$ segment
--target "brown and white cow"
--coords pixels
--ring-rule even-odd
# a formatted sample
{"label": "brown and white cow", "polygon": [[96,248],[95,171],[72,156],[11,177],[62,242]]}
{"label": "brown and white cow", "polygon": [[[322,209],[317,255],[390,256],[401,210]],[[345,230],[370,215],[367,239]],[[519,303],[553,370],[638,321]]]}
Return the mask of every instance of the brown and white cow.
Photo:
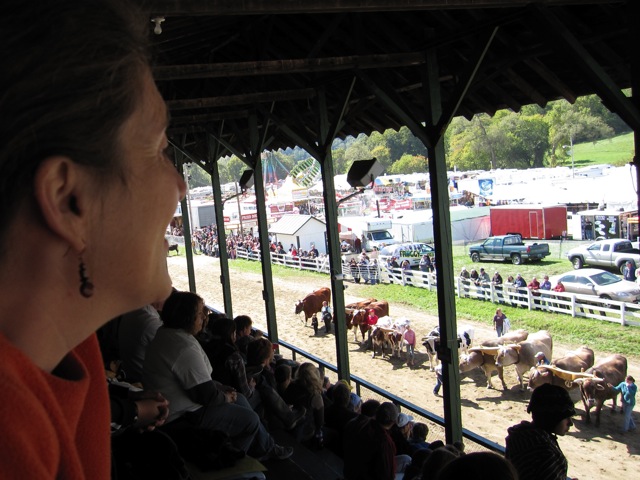
{"label": "brown and white cow", "polygon": [[517,377],[520,384],[520,390],[524,392],[524,383],[523,381],[524,373],[529,371],[536,364],[536,360],[535,356],[537,352],[542,352],[547,358],[551,358],[552,354],[553,344],[551,336],[549,332],[545,330],[541,330],[528,336],[527,339],[516,344],[502,345],[498,347],[498,353],[496,356],[496,366],[503,367],[511,365],[515,365]]}
{"label": "brown and white cow", "polygon": [[[532,367],[529,373],[529,378],[528,389],[533,390],[543,384],[548,383],[560,386],[568,390],[575,388],[579,385],[574,381],[583,375],[575,375],[584,372],[594,365],[594,354],[593,350],[585,346],[581,346],[577,350],[568,352],[564,357],[553,360],[549,366],[540,366]],[[588,373],[582,378],[587,378]]]}
{"label": "brown and white cow", "polygon": [[346,326],[349,331],[352,327],[354,331],[354,341],[357,342],[358,341],[357,334],[360,330],[362,337],[362,341],[365,342],[365,333],[369,331],[370,327],[367,322],[367,311],[364,309],[351,309],[347,308],[345,311]]}
{"label": "brown and white cow", "polygon": [[390,352],[389,357],[393,354],[396,341],[400,340],[396,338],[399,334],[395,331],[382,327],[374,327],[371,334],[372,348],[372,358],[375,358],[378,347],[380,350],[380,355],[384,358],[386,354],[385,350],[388,346]]}
{"label": "brown and white cow", "polygon": [[585,417],[586,423],[590,423],[590,409],[595,406],[595,413],[596,417],[595,426],[599,426],[600,422],[600,413],[605,401],[609,399],[613,400],[613,412],[615,412],[618,392],[608,386],[608,384],[617,385],[626,379],[627,373],[627,360],[623,355],[615,354],[602,359],[584,373],[593,373],[594,378],[579,379],[574,381],[580,385],[580,389],[585,411]]}
{"label": "brown and white cow", "polygon": [[311,318],[314,313],[319,313],[322,307],[323,301],[331,302],[331,290],[325,286],[305,296],[302,300],[298,300],[295,305],[295,314],[297,315],[304,311],[305,319],[305,326],[309,318]]}
{"label": "brown and white cow", "polygon": [[494,371],[496,371],[505,391],[507,387],[503,375],[503,367],[495,365],[495,356],[498,351],[498,346],[494,347],[474,347],[470,349],[468,354],[464,354],[460,356],[459,370],[461,374],[472,370],[476,368],[481,368],[485,375],[487,383],[487,388],[492,389],[493,387],[491,380],[491,377]]}
{"label": "brown and white cow", "polygon": [[374,300],[367,304],[365,308],[360,308],[352,310],[346,310],[346,325],[347,329],[354,328],[354,341],[357,341],[357,333],[359,329],[361,331],[363,343],[365,339],[365,333],[372,329],[368,322],[369,310],[373,310],[378,319],[389,315],[389,305],[387,301],[382,300],[378,301],[374,299],[369,300]]}

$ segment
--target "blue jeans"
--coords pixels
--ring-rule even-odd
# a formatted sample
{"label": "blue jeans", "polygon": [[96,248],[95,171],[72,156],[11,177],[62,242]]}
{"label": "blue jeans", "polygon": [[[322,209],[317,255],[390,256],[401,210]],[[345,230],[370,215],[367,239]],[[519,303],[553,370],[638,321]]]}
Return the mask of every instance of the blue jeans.
{"label": "blue jeans", "polygon": [[225,403],[220,405],[203,407],[194,413],[194,416],[200,416],[198,426],[226,432],[235,446],[241,449],[246,453],[259,458],[267,454],[273,447],[274,441],[261,422],[257,414],[253,411],[246,398],[239,393],[235,403]]}
{"label": "blue jeans", "polygon": [[434,394],[438,394],[442,385],[442,377],[440,374],[436,374],[436,384],[434,387],[433,392]]}
{"label": "blue jeans", "polygon": [[636,429],[635,423],[632,417],[633,407],[632,405],[627,403],[623,403],[624,422],[623,423],[623,431],[627,432],[627,431]]}

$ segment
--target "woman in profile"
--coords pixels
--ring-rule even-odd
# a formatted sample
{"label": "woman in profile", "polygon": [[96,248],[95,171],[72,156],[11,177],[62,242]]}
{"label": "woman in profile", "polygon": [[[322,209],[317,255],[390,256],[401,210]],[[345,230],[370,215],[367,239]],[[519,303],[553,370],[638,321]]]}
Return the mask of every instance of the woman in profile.
{"label": "woman in profile", "polygon": [[111,0],[80,0],[34,1],[5,0],[0,18],[0,126],[0,256],[0,382],[5,393],[0,408],[0,474],[1,478],[74,479],[106,479],[110,477],[110,410],[105,375],[95,331],[114,317],[168,297],[172,287],[166,266],[167,244],[164,235],[178,201],[185,195],[185,183],[167,154],[167,108],[154,83],[147,59],[147,17],[131,9],[130,2]]}

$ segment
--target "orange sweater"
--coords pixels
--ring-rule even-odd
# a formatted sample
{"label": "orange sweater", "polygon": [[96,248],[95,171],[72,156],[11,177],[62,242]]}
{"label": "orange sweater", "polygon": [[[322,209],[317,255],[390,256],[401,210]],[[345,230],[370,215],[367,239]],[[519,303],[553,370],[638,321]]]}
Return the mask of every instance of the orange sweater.
{"label": "orange sweater", "polygon": [[61,376],[46,373],[37,367],[0,333],[0,384],[2,388],[2,397],[0,401],[0,479],[62,479],[69,480],[82,479],[101,480],[110,478],[110,416],[106,381],[97,339],[94,334],[73,350],[58,367]]}

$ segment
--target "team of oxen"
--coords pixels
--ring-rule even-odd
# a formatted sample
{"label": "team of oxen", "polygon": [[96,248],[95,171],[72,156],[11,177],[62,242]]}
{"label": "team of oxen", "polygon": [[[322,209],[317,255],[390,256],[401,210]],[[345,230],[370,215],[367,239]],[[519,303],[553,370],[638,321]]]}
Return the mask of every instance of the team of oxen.
{"label": "team of oxen", "polygon": [[[530,334],[525,330],[514,330],[501,337],[482,341],[479,346],[473,346],[474,332],[471,327],[458,327],[460,374],[479,368],[484,372],[488,388],[493,388],[491,377],[496,372],[504,390],[508,389],[503,375],[504,367],[514,366],[521,391],[525,391],[524,378],[528,372],[528,389],[532,390],[545,383],[562,386],[568,390],[579,388],[584,407],[586,423],[590,423],[590,410],[595,407],[595,425],[599,426],[601,410],[606,400],[612,399],[614,413],[616,409],[618,392],[607,385],[617,385],[625,380],[627,373],[627,360],[624,356],[616,354],[600,359],[596,363],[593,351],[585,345],[551,361],[549,365],[538,365],[537,353],[542,352],[547,359],[552,359],[553,343],[550,332],[543,330]],[[370,343],[374,358],[378,349],[383,359],[388,347],[390,356],[400,356],[402,333],[407,324],[406,318],[395,322],[389,316],[389,304],[385,301],[372,298],[346,305],[346,327],[354,332],[354,341],[358,342],[358,331],[366,348]],[[295,314],[304,312],[305,322],[321,309],[323,301],[331,302],[330,288],[320,288],[296,303]],[[422,338],[422,343],[429,358],[430,368],[432,372],[441,346],[438,327]],[[369,325],[367,321],[371,309],[379,319],[376,325]]]}

